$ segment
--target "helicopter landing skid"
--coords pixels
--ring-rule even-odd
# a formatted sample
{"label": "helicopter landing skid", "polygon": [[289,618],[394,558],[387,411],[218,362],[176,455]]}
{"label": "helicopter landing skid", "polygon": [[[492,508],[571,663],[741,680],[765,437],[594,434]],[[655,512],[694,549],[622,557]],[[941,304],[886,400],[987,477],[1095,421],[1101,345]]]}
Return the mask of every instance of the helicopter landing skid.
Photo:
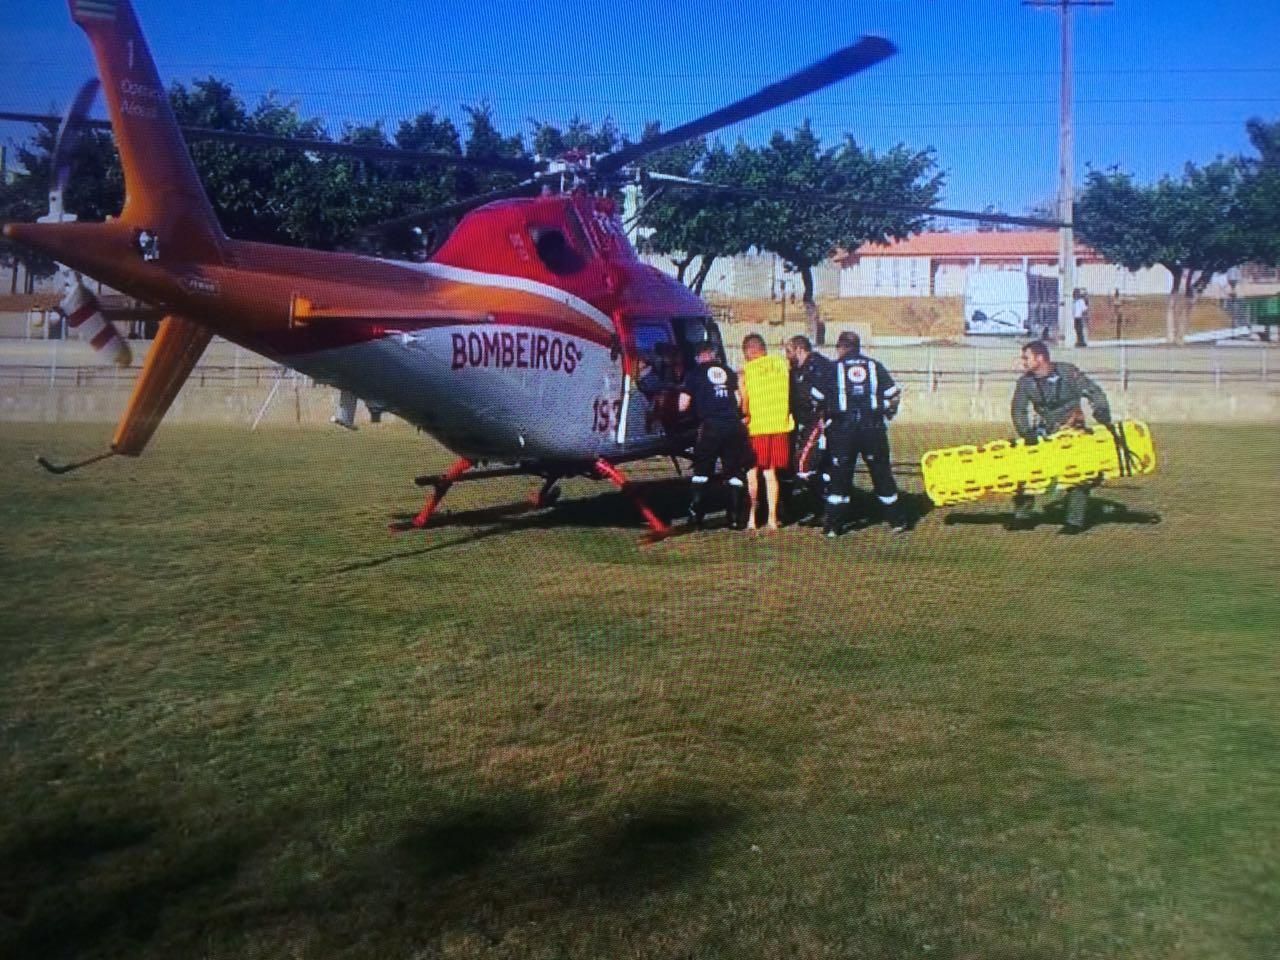
{"label": "helicopter landing skid", "polygon": [[[443,474],[418,476],[414,481],[418,486],[431,487],[420,513],[407,520],[398,520],[388,525],[390,532],[402,532],[426,528],[448,490],[456,483],[514,476],[528,475],[531,471],[525,466],[500,467],[478,470],[473,469],[474,462],[466,458],[459,458]],[[526,499],[526,509],[537,510],[552,506],[560,499],[561,491],[558,486],[565,474],[561,472],[542,474],[543,482],[540,488],[530,492]]]}
{"label": "helicopter landing skid", "polygon": [[[474,462],[466,458],[459,458],[443,474],[415,477],[415,484],[431,487],[421,510],[412,519],[390,523],[389,530],[396,532],[422,529],[426,527],[448,491],[455,483],[529,474],[535,472],[526,466],[502,467],[473,471]],[[650,530],[644,542],[655,542],[671,535],[674,529],[660,519],[648,505],[618,466],[600,457],[595,461],[590,472],[598,478],[608,480],[631,500],[645,520]],[[559,482],[567,475],[573,475],[582,470],[581,466],[571,470],[536,471],[544,479],[541,487],[528,495],[526,503],[529,509],[541,509],[553,505],[560,497]]]}
{"label": "helicopter landing skid", "polygon": [[610,481],[623,493],[628,496],[644,518],[650,529],[649,533],[642,542],[651,543],[669,536],[672,532],[672,528],[658,517],[635,490],[619,467],[601,458],[595,462],[594,469],[599,476]]}
{"label": "helicopter landing skid", "polygon": [[407,522],[398,522],[389,525],[389,529],[393,532],[425,528],[450,487],[472,468],[474,462],[464,457],[457,460],[441,475],[434,477],[419,477],[414,481],[422,485],[432,485],[432,491],[428,493],[421,511]]}

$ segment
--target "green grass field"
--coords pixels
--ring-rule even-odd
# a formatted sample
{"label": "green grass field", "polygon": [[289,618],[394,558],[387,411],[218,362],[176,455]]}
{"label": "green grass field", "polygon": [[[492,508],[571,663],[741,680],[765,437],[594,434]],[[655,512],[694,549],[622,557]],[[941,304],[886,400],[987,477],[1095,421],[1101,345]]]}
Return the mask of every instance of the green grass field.
{"label": "green grass field", "polygon": [[[410,476],[445,464],[446,454],[401,426],[342,432],[164,427],[148,455],[53,479],[34,466],[35,452],[80,455],[101,447],[109,428],[1,425],[0,639],[0,957],[440,958],[451,957],[1273,958],[1280,952],[1280,568],[1276,554],[1280,437],[1274,428],[1158,427],[1159,474],[1100,491],[1101,522],[1082,538],[1002,530],[999,500],[930,514],[904,539],[875,526],[830,543],[798,527],[765,539],[714,530],[639,548],[640,520],[608,486],[576,480],[555,512],[523,514],[510,508],[531,486],[523,480],[456,487],[438,529],[392,538],[385,522],[420,505]],[[898,432],[901,461],[943,442],[1001,436],[1000,426]],[[654,501],[673,511],[681,491],[659,484]]]}

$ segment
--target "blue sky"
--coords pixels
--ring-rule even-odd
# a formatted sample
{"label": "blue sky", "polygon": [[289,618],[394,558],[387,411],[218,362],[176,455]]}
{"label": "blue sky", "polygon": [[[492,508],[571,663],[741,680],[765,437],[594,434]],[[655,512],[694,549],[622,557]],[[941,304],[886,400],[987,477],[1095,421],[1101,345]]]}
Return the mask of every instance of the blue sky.
{"label": "blue sky", "polygon": [[[792,72],[866,33],[879,33],[899,45],[899,55],[868,73],[720,134],[723,140],[757,142],[810,116],[825,141],[849,132],[867,146],[933,146],[947,175],[947,205],[1019,211],[1056,193],[1059,37],[1058,12],[1026,7],[1017,0],[864,0],[854,3],[658,2],[540,4],[314,0],[309,4],[134,0],[165,83],[213,75],[229,80],[250,104],[270,90],[338,129],[343,121],[394,123],[427,108],[461,120],[460,104],[489,100],[504,132],[527,132],[529,116],[563,123],[576,113],[595,121],[610,116],[635,137],[648,117],[672,127]],[[1145,181],[1221,154],[1249,151],[1243,124],[1251,115],[1280,120],[1280,5],[1269,0],[1118,0],[1113,7],[1076,9],[1076,169],[1117,164]],[[60,0],[0,6],[0,107],[39,112],[64,106],[93,68],[87,43]],[[0,140],[23,137],[30,127],[0,123]]]}

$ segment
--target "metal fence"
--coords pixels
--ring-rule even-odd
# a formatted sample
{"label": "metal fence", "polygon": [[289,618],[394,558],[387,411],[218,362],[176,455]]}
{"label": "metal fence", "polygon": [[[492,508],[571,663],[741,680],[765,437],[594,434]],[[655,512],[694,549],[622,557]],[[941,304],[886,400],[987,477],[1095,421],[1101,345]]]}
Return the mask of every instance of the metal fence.
{"label": "metal fence", "polygon": [[[1218,348],[1123,347],[1090,349],[1086,360],[1077,355],[1070,357],[1103,386],[1124,392],[1132,386],[1153,384],[1223,388],[1239,384],[1270,384],[1275,378],[1273,348]],[[993,385],[1012,385],[1019,375],[1016,352],[997,348],[931,347],[888,347],[873,351],[902,383],[926,392],[967,390],[978,393]],[[100,365],[64,365],[53,363],[0,363],[0,385],[66,387],[128,387],[137,376],[137,369]],[[198,364],[187,383],[198,386],[243,387],[271,386],[284,379],[303,387],[316,386],[313,380],[274,364]],[[735,365],[741,361],[731,348],[729,361]]]}
{"label": "metal fence", "polygon": [[[27,364],[0,364],[0,384],[98,387],[131,384],[137,376],[138,368],[123,368],[102,365],[82,366]],[[213,365],[195,367],[187,382],[201,386],[211,385],[258,386],[296,377],[304,385],[314,385],[314,381],[297,374],[286,368],[270,365],[239,365],[235,366]]]}

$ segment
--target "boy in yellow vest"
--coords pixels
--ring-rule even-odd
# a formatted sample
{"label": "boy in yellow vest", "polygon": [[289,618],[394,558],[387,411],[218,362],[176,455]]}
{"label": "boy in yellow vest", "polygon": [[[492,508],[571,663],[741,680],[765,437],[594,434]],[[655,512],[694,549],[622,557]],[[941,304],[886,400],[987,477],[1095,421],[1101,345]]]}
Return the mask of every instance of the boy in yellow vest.
{"label": "boy in yellow vest", "polygon": [[764,338],[758,334],[750,334],[742,341],[745,363],[740,380],[744,415],[756,464],[747,472],[749,509],[747,531],[757,530],[756,509],[758,498],[757,467],[764,475],[768,507],[767,530],[774,531],[779,529],[778,514],[779,486],[776,470],[788,468],[790,455],[790,434],[794,427],[789,404],[790,370],[784,357],[768,354]]}

